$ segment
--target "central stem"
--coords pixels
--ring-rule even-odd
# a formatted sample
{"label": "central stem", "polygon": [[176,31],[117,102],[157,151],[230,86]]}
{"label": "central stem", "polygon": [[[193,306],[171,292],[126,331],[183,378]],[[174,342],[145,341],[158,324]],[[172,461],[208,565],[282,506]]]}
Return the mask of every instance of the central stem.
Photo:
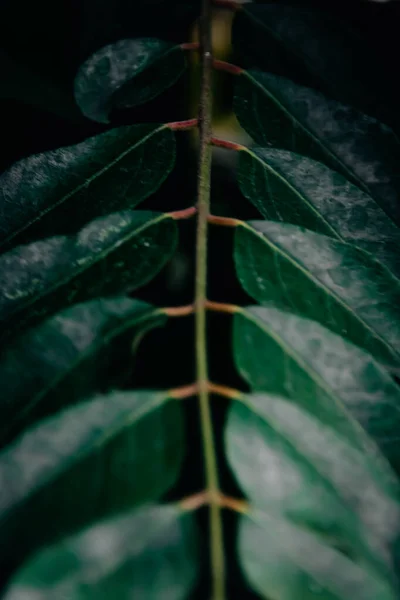
{"label": "central stem", "polygon": [[207,349],[206,314],[207,284],[207,248],[208,218],[210,210],[210,192],[212,157],[212,53],[211,30],[212,19],[211,8],[211,0],[203,0],[200,24],[201,80],[201,91],[199,113],[200,146],[199,150],[197,223],[195,302],[196,365],[201,426],[207,490],[210,500],[210,556],[213,588],[212,593],[213,600],[225,600],[225,579],[223,539],[221,511],[218,501],[219,485],[208,384]]}

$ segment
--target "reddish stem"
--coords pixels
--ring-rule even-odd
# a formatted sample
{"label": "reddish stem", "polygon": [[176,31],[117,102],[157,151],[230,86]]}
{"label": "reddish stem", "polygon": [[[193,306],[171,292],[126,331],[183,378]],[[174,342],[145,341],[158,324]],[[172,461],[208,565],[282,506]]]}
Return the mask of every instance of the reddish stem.
{"label": "reddish stem", "polygon": [[213,69],[229,73],[235,75],[240,75],[244,70],[244,69],[238,66],[222,60],[214,59],[213,62]]}
{"label": "reddish stem", "polygon": [[179,130],[189,130],[198,126],[198,118],[193,118],[195,119],[191,119],[182,121],[171,122],[166,124],[167,125],[165,126],[174,131]]}
{"label": "reddish stem", "polygon": [[230,141],[214,137],[212,137],[211,140],[212,145],[214,146],[236,151],[246,150],[246,147],[240,144]]}
{"label": "reddish stem", "polygon": [[195,215],[197,212],[197,208],[194,206],[185,209],[171,212],[167,213],[169,216],[175,220],[179,220],[188,219]]}
{"label": "reddish stem", "polygon": [[243,223],[240,220],[227,217],[222,217],[213,215],[209,215],[208,218],[208,222],[212,224],[217,225],[231,227],[235,227],[240,225]]}
{"label": "reddish stem", "polygon": [[185,43],[182,43],[180,46],[182,50],[193,51],[198,51],[200,46],[198,42],[189,42]]}

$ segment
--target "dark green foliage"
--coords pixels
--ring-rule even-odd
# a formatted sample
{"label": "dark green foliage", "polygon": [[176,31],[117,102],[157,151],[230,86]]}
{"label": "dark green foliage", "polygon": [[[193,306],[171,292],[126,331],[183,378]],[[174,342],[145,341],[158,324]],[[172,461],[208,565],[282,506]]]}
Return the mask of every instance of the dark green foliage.
{"label": "dark green foliage", "polygon": [[[347,25],[317,10],[287,3],[248,4],[234,16],[233,45],[241,66],[233,84],[235,116],[256,145],[231,145],[236,152],[235,175],[211,182],[212,205],[235,220],[211,219],[207,240],[207,214],[176,211],[195,206],[195,169],[200,165],[181,130],[195,123],[163,122],[164,98],[178,111],[189,65],[197,75],[196,61],[188,60],[188,33],[163,35],[175,11],[177,25],[200,15],[199,2],[139,1],[132,6],[85,1],[88,14],[96,16],[69,82],[88,132],[59,147],[22,158],[0,177],[0,379],[3,385],[0,406],[0,569],[5,600],[178,600],[211,598],[208,582],[221,582],[220,548],[226,560],[227,594],[214,592],[213,600],[264,598],[268,600],[397,600],[397,548],[400,531],[399,450],[400,300],[399,140],[389,126],[392,108],[381,100],[385,79],[359,36]],[[203,255],[195,261],[195,225],[179,219],[194,216],[200,225],[197,240],[209,246],[207,290],[209,305],[201,295]],[[203,346],[207,352],[210,382],[200,376]],[[204,160],[200,184],[204,193],[211,172]],[[202,338],[202,306],[206,306],[208,346]],[[212,506],[210,528],[196,509]],[[120,25],[108,30],[105,22],[120,14]],[[222,544],[216,535],[220,518],[224,527]],[[175,385],[159,384],[165,371]],[[368,96],[379,80],[382,86],[376,97]],[[122,21],[137,14],[132,30]],[[193,299],[192,281],[197,279],[197,296]],[[42,103],[58,97],[53,91]]]}

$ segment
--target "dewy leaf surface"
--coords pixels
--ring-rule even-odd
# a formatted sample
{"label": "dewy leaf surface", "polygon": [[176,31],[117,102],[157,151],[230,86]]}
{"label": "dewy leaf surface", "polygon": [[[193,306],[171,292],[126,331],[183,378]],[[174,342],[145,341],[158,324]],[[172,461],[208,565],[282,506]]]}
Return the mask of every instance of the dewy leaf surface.
{"label": "dewy leaf surface", "polygon": [[396,600],[398,596],[394,586],[378,573],[362,562],[358,562],[339,550],[325,538],[279,516],[276,513],[256,510],[249,516],[242,517],[239,526],[238,550],[241,564],[248,581],[262,597],[271,600],[315,600],[322,598],[326,600],[392,600]]}
{"label": "dewy leaf surface", "polygon": [[171,505],[159,506],[153,505],[93,526],[80,533],[34,555],[19,571],[12,581],[4,600],[53,600],[57,598],[79,598],[83,600],[122,600],[145,598],[149,600],[187,600],[198,575],[197,534],[196,525],[192,513],[186,513]]}
{"label": "dewy leaf surface", "polygon": [[173,485],[179,473],[184,447],[182,414],[178,401],[170,400],[165,392],[127,391],[98,397],[68,409],[44,421],[19,437],[15,442],[0,453],[0,477],[2,493],[0,499],[0,517],[3,543],[0,552],[1,569],[14,568],[30,552],[51,541],[116,512],[156,500]]}
{"label": "dewy leaf surface", "polygon": [[186,64],[184,52],[181,47],[162,40],[150,38],[138,38],[134,39],[124,39],[106,46],[95,53],[79,68],[74,84],[76,101],[84,115],[93,120],[104,123],[108,123],[111,110],[129,108],[145,103],[161,93],[175,83],[184,71]]}
{"label": "dewy leaf surface", "polygon": [[175,140],[173,132],[164,125],[156,124],[147,124],[116,128],[75,145],[28,157],[16,163],[0,177],[0,246],[3,251],[15,245],[33,241],[50,235],[74,233],[95,217],[104,216],[115,211],[131,209],[157,190],[173,168],[175,161]]}
{"label": "dewy leaf surface", "polygon": [[56,237],[16,248],[0,257],[0,319],[1,335],[3,339],[14,332],[76,302],[80,302],[104,295],[113,295],[141,286],[155,276],[174,252],[177,240],[177,229],[175,221],[167,215],[145,211],[125,211],[95,220],[73,237]]}
{"label": "dewy leaf surface", "polygon": [[49,415],[113,384],[120,379],[132,361],[131,346],[134,332],[162,324],[166,319],[149,304],[126,297],[98,299],[71,307],[44,322],[15,340],[5,351],[0,362],[0,380],[5,391],[0,402],[0,445],[4,443],[34,420]]}
{"label": "dewy leaf surface", "polygon": [[313,416],[348,440],[351,445],[365,450],[366,438],[358,424],[373,438],[394,466],[399,464],[398,432],[400,417],[400,390],[386,371],[361,349],[313,321],[270,307],[248,307],[234,317],[234,354],[238,370],[254,391],[262,391],[288,398],[302,410]]}
{"label": "dewy leaf surface", "polygon": [[330,97],[355,106],[381,118],[391,113],[390,83],[382,72],[382,64],[373,48],[350,25],[348,20],[337,18],[330,9],[299,5],[289,2],[278,3],[248,4],[235,14],[233,33],[233,44],[236,52],[240,57],[245,56],[249,65],[256,65],[265,71],[275,72],[314,88],[315,87]]}
{"label": "dewy leaf surface", "polygon": [[353,244],[369,252],[397,276],[400,276],[400,230],[372,198],[338,173],[330,169],[321,163],[295,153],[283,150],[256,147],[240,152],[237,175],[241,191],[253,204],[267,220],[286,222],[301,226],[313,231],[334,237]]}
{"label": "dewy leaf surface", "polygon": [[225,432],[225,443],[229,461],[243,492],[257,508],[276,511],[286,518],[304,526],[324,533],[352,554],[357,554],[374,568],[390,571],[388,567],[391,545],[399,532],[400,510],[397,487],[389,482],[387,466],[375,460],[375,452],[366,452],[355,447],[333,427],[322,422],[298,403],[277,396],[262,394],[247,395],[242,402],[236,402],[231,406]]}
{"label": "dewy leaf surface", "polygon": [[374,119],[336,101],[327,98],[317,91],[296,84],[284,78],[254,70],[249,70],[242,73],[236,80],[234,109],[240,123],[260,146],[274,146],[308,156],[338,171],[376,199],[387,214],[400,223],[399,195],[400,191],[400,176],[398,166],[400,159],[400,145],[398,139],[390,128]]}
{"label": "dewy leaf surface", "polygon": [[370,352],[382,363],[399,373],[400,361],[400,282],[383,266],[367,253],[353,246],[293,225],[270,221],[253,221],[236,229],[235,260],[238,277],[245,290],[261,304],[271,303],[317,321]]}

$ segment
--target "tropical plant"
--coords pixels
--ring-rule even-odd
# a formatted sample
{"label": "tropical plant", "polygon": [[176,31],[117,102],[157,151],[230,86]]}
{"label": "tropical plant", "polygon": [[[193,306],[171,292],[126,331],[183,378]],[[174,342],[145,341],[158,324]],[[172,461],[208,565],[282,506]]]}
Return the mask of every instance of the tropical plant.
{"label": "tropical plant", "polygon": [[[80,66],[74,85],[76,102],[85,117],[102,124],[98,134],[76,144],[27,157],[10,167],[0,178],[1,376],[3,393],[0,430],[1,530],[0,568],[6,600],[110,599],[179,600],[197,597],[217,599],[262,597],[272,600],[393,600],[398,597],[396,551],[400,522],[399,488],[400,320],[399,145],[393,111],[372,88],[380,73],[364,66],[367,51],[351,28],[320,11],[287,3],[243,5],[221,0],[213,3],[234,14],[233,45],[238,65],[212,57],[212,0],[189,5],[200,17],[199,40],[175,44],[151,37],[117,40],[99,49]],[[179,121],[124,124],[136,110],[165,92],[172,94],[189,67],[200,76],[199,113]],[[234,85],[234,114],[254,143],[247,145],[214,136],[213,127],[213,87],[218,74]],[[178,272],[182,241],[193,248],[193,300],[184,305],[170,304],[165,275]],[[230,201],[231,182],[212,179],[213,148],[223,148],[235,158],[235,201]],[[192,179],[191,148],[198,130],[196,201],[180,181]],[[224,276],[232,261],[242,293]],[[213,283],[221,277],[224,283],[213,298]]]}

